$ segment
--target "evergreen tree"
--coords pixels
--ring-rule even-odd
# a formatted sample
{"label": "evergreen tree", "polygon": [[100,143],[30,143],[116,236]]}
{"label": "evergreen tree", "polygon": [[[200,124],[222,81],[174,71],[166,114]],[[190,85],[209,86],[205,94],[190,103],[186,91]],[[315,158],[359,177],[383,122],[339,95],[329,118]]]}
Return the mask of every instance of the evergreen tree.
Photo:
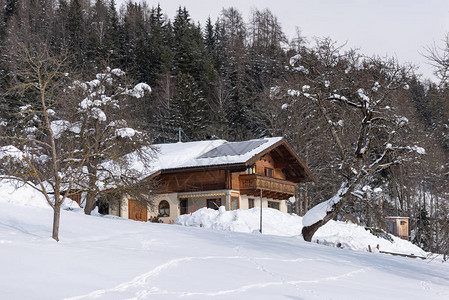
{"label": "evergreen tree", "polygon": [[209,124],[207,109],[207,104],[202,92],[194,78],[187,74],[181,74],[178,78],[178,82],[175,96],[171,100],[168,112],[169,119],[165,121],[169,124],[172,134],[172,140],[176,140],[178,129],[180,127],[189,141],[205,139],[207,132],[207,124]]}
{"label": "evergreen tree", "polygon": [[[10,20],[16,12],[18,8],[19,4],[19,0],[6,0],[3,6],[1,6],[0,15],[0,43],[6,34],[6,30]],[[0,4],[3,4],[1,1]]]}
{"label": "evergreen tree", "polygon": [[74,57],[75,63],[78,68],[84,70],[85,62],[86,62],[84,50],[84,46],[86,45],[85,38],[86,34],[84,25],[85,19],[84,21],[83,10],[81,4],[79,0],[71,0],[68,9],[68,25],[69,49]]}
{"label": "evergreen tree", "polygon": [[105,37],[106,32],[108,24],[108,9],[106,5],[103,0],[97,0],[92,8],[91,13],[89,19],[90,28],[87,41],[86,52],[86,59],[90,69],[94,70],[104,62],[106,58]]}
{"label": "evergreen tree", "polygon": [[222,11],[222,15],[215,29],[216,35],[216,53],[214,59],[219,75],[221,98],[224,102],[225,112],[225,119],[227,120],[228,138],[232,140],[239,140],[256,137],[259,130],[255,124],[255,119],[253,114],[255,107],[256,91],[251,76],[251,68],[250,58],[247,54],[247,50],[245,46],[246,34],[246,28],[240,13],[233,8]]}
{"label": "evergreen tree", "polygon": [[59,0],[57,8],[55,10],[55,14],[54,35],[54,44],[53,51],[58,54],[65,53],[63,52],[68,52],[70,40],[68,34],[68,18],[69,6],[66,0]]}
{"label": "evergreen tree", "polygon": [[190,74],[191,71],[195,62],[192,57],[193,53],[193,41],[192,26],[190,23],[190,17],[185,7],[183,9],[179,7],[173,23],[173,39],[172,50],[174,53],[174,72],[177,73]]}
{"label": "evergreen tree", "polygon": [[210,18],[211,17],[209,17],[206,22],[204,37],[204,41],[205,47],[208,53],[211,57],[214,55],[214,51],[216,46],[216,40],[215,36],[214,27]]}
{"label": "evergreen tree", "polygon": [[105,35],[104,45],[106,52],[106,57],[109,62],[109,65],[114,66],[120,66],[120,58],[119,54],[120,44],[120,28],[119,19],[115,4],[115,0],[111,0],[107,12],[107,23]]}
{"label": "evergreen tree", "polygon": [[419,213],[416,221],[415,236],[413,240],[413,243],[417,245],[427,251],[428,251],[431,246],[430,227],[430,220],[428,216],[428,213],[425,207],[421,207],[419,210]]}
{"label": "evergreen tree", "polygon": [[155,85],[160,75],[167,71],[166,66],[171,64],[165,60],[168,56],[164,55],[167,51],[171,51],[170,48],[165,45],[163,31],[164,21],[160,5],[158,5],[157,8],[153,8],[150,15],[150,26],[149,49],[149,74],[147,74],[148,81],[151,85]]}

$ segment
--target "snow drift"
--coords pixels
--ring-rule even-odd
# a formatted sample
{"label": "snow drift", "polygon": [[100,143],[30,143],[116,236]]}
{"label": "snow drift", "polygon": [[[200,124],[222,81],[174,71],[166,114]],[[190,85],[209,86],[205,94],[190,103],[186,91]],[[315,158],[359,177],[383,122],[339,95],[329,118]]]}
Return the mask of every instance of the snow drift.
{"label": "snow drift", "polygon": [[[361,226],[354,224],[331,220],[317,231],[313,238],[313,242],[318,242],[322,244],[348,249],[363,251],[368,251],[368,244],[374,250],[379,244],[379,249],[383,251],[406,254],[412,254],[422,256],[427,256],[426,252],[417,246],[409,242],[390,235],[392,241],[375,236]],[[179,216],[175,223],[179,225],[208,228],[216,230],[231,231],[249,233],[258,233],[260,224],[260,209],[256,208],[245,210],[239,210],[227,211],[223,206],[218,210],[203,208],[191,214]],[[294,236],[300,237],[303,224],[303,218],[296,215],[290,215],[271,208],[263,208],[263,234],[282,236]]]}

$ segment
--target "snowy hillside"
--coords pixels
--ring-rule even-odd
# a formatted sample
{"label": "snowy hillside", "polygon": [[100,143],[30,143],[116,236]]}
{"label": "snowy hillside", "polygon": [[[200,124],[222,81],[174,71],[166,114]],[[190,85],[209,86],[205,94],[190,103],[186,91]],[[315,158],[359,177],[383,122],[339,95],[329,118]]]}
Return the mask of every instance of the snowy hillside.
{"label": "snowy hillside", "polygon": [[[7,299],[253,299],[449,299],[449,264],[443,264],[437,260],[427,261],[331,247],[314,243],[307,243],[297,236],[280,236],[282,230],[266,227],[266,234],[233,232],[226,228],[219,230],[204,227],[208,224],[218,224],[210,214],[208,223],[202,220],[203,228],[137,222],[113,217],[86,216],[80,211],[63,211],[61,219],[60,243],[50,239],[51,231],[52,210],[42,205],[40,197],[31,190],[21,190],[12,193],[7,184],[1,183],[0,188],[0,299]],[[235,230],[252,232],[254,228],[251,218],[239,212],[221,212],[220,218]],[[334,233],[332,237],[342,242],[347,228],[356,227],[340,224],[339,237]],[[324,227],[318,238],[331,241],[331,233]],[[274,211],[266,211],[265,220],[269,223],[270,218],[277,218]],[[299,218],[291,216],[291,225]],[[291,226],[286,220],[282,227],[286,228]],[[360,246],[347,246],[355,250]],[[257,214],[254,210],[247,214]]]}

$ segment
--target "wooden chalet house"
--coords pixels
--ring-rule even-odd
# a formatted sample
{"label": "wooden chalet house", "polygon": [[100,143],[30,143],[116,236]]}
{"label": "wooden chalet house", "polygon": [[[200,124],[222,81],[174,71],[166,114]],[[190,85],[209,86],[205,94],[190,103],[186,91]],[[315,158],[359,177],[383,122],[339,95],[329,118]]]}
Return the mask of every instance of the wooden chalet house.
{"label": "wooden chalet house", "polygon": [[295,185],[301,182],[316,181],[315,177],[285,139],[277,137],[235,142],[228,142],[224,140],[212,140],[182,143],[163,144],[155,145],[159,150],[149,177],[158,180],[158,190],[154,198],[154,208],[149,208],[131,199],[122,199],[119,205],[108,207],[108,213],[136,220],[146,221],[154,217],[165,223],[173,223],[179,215],[190,213],[204,207],[217,209],[221,206],[225,206],[226,210],[245,209],[260,207],[262,198],[262,207],[268,207],[287,212],[286,200],[295,194]]}

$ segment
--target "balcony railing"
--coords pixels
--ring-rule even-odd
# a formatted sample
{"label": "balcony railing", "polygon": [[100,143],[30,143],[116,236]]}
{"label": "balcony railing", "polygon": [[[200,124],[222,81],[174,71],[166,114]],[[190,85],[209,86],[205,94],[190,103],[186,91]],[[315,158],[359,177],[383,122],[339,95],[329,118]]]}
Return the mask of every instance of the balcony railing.
{"label": "balcony railing", "polygon": [[240,190],[242,194],[258,195],[258,193],[261,189],[264,193],[269,193],[272,197],[279,198],[287,198],[295,194],[295,184],[291,182],[284,180],[263,176],[255,174],[246,174],[244,175],[240,175],[239,178]]}

